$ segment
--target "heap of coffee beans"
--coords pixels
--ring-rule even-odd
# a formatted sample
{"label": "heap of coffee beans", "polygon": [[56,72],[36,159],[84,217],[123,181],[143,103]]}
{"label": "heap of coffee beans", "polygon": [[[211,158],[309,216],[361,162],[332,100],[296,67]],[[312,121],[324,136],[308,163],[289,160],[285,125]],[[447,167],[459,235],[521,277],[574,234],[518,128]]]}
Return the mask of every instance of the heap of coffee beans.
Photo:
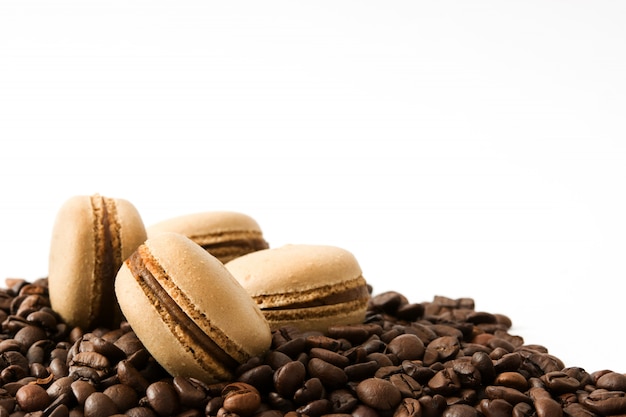
{"label": "heap of coffee beans", "polygon": [[626,375],[607,370],[590,373],[579,367],[567,367],[542,346],[525,345],[522,338],[508,333],[512,323],[506,316],[476,311],[473,300],[436,297],[432,302],[412,303],[400,293],[388,292],[372,296],[364,324],[332,327],[326,334],[283,328],[274,332],[271,350],[263,357],[254,357],[238,368],[235,380],[222,383],[206,384],[191,378],[171,377],[156,363],[126,323],[115,329],[97,329],[88,333],[66,326],[49,306],[46,278],[31,283],[21,280],[8,280],[6,289],[0,290],[0,319],[3,333],[0,339],[0,416],[100,417],[118,415],[137,417],[175,416],[262,417],[381,417],[608,416],[626,415]]}

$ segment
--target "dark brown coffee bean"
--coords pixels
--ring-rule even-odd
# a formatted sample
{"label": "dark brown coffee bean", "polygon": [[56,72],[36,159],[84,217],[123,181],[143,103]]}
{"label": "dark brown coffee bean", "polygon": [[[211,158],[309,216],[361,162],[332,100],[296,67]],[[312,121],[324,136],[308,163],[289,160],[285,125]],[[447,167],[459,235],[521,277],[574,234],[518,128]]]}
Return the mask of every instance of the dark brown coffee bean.
{"label": "dark brown coffee bean", "polygon": [[298,354],[302,353],[306,347],[306,341],[304,337],[298,337],[287,341],[282,344],[275,349],[277,351],[286,354],[291,358],[296,358]]}
{"label": "dark brown coffee bean", "polygon": [[465,404],[454,404],[446,408],[441,417],[478,417],[479,415],[477,409],[469,405]]}
{"label": "dark brown coffee bean", "polygon": [[368,361],[366,362],[358,363],[351,365],[345,366],[344,371],[349,381],[359,381],[372,376],[375,374],[379,367],[378,363],[375,361]]}
{"label": "dark brown coffee bean", "polygon": [[604,389],[596,389],[587,396],[582,402],[585,407],[594,412],[603,416],[614,415],[626,413],[626,397],[624,392],[618,391],[608,391]]}
{"label": "dark brown coffee bean", "polygon": [[423,355],[424,364],[428,366],[438,361],[445,361],[456,356],[460,349],[459,339],[451,336],[442,336],[431,341],[426,347]]}
{"label": "dark brown coffee bean", "polygon": [[331,410],[331,402],[327,399],[323,398],[321,399],[315,400],[307,404],[296,409],[296,413],[303,416],[317,417],[328,414]]}
{"label": "dark brown coffee bean", "polygon": [[369,378],[360,382],[356,388],[356,394],[360,401],[376,410],[387,411],[391,410],[398,406],[402,399],[402,397],[399,389],[390,382],[386,380],[378,378]]}
{"label": "dark brown coffee bean", "polygon": [[504,372],[498,375],[497,375],[494,381],[494,385],[500,385],[516,389],[519,391],[526,391],[528,388],[528,381],[523,375],[518,372]]}
{"label": "dark brown coffee bean", "polygon": [[596,384],[598,388],[605,389],[609,391],[626,391],[626,375],[619,373],[610,371],[604,374],[597,379]]}
{"label": "dark brown coffee bean", "polygon": [[290,361],[277,369],[273,376],[274,384],[276,391],[283,397],[291,399],[296,391],[300,388],[304,382],[306,375],[306,369],[303,363],[296,361]]}
{"label": "dark brown coffee bean", "polygon": [[113,415],[119,413],[115,404],[108,396],[101,392],[94,392],[86,399],[84,407],[84,417],[105,417]]}
{"label": "dark brown coffee bean", "polygon": [[389,377],[389,381],[399,390],[403,398],[407,397],[414,398],[419,398],[422,393],[422,386],[414,379],[408,375],[401,373],[397,373],[399,374],[394,374]]}
{"label": "dark brown coffee bean", "polygon": [[261,397],[259,391],[254,387],[248,384],[240,382],[229,384],[222,390],[223,403],[222,407],[229,412],[236,414],[242,417],[247,417],[252,415],[259,407],[261,403]]}
{"label": "dark brown coffee bean", "polygon": [[371,297],[368,306],[371,311],[379,312],[393,315],[401,305],[408,304],[408,300],[405,296],[398,292],[392,291],[388,291]]}
{"label": "dark brown coffee bean", "polygon": [[552,394],[557,395],[568,392],[575,392],[580,386],[580,382],[576,378],[572,377],[561,371],[553,371],[545,374],[540,377],[540,378],[547,388]]}
{"label": "dark brown coffee bean", "polygon": [[130,362],[126,360],[120,361],[117,365],[117,375],[121,383],[131,386],[139,395],[143,395],[149,385],[149,383],[134,366],[132,366]]}
{"label": "dark brown coffee bean", "polygon": [[306,337],[305,341],[305,345],[306,349],[311,349],[316,347],[330,350],[335,352],[341,350],[341,342],[335,339],[326,336],[320,335],[314,335]]}
{"label": "dark brown coffee bean", "polygon": [[531,398],[522,392],[521,392],[516,389],[504,386],[487,386],[485,389],[485,394],[488,398],[492,400],[497,399],[502,399],[513,405],[515,405],[520,402],[532,403]]}
{"label": "dark brown coffee bean", "polygon": [[346,373],[342,369],[322,360],[318,358],[312,358],[308,363],[307,368],[311,377],[318,378],[322,381],[323,384],[331,389],[339,388],[345,385],[348,380]]}
{"label": "dark brown coffee bean", "polygon": [[442,395],[437,394],[432,396],[428,395],[425,395],[419,398],[418,400],[421,406],[422,413],[422,417],[438,417],[442,415],[447,406],[446,399]]}
{"label": "dark brown coffee bean", "polygon": [[393,366],[394,366],[394,362],[391,360],[389,356],[383,353],[379,352],[373,352],[375,353],[368,354],[366,358],[367,358],[368,361],[375,361],[378,365],[378,367]]}
{"label": "dark brown coffee bean", "polygon": [[156,417],[157,415],[153,410],[147,407],[143,406],[138,406],[140,407],[134,407],[130,409],[125,412],[125,415],[129,417]]}
{"label": "dark brown coffee bean", "polygon": [[358,406],[359,402],[357,398],[353,394],[350,390],[344,389],[341,389],[330,392],[329,399],[331,403],[332,413],[350,413]]}
{"label": "dark brown coffee bean", "polygon": [[223,398],[220,396],[216,397],[214,397],[210,399],[207,403],[205,407],[205,412],[206,416],[216,416],[218,412],[222,407],[223,403]]}
{"label": "dark brown coffee bean", "polygon": [[266,393],[273,388],[274,370],[268,365],[264,364],[248,370],[242,374],[238,376],[238,381],[247,383],[256,387],[262,393]]}
{"label": "dark brown coffee bean", "polygon": [[327,362],[340,368],[346,367],[350,362],[348,358],[339,353],[319,348],[312,348],[309,352],[309,358],[318,358],[323,360]]}
{"label": "dark brown coffee bean", "polygon": [[301,405],[320,399],[324,396],[325,390],[323,385],[319,378],[310,378],[304,382],[302,386],[293,394],[293,399],[296,404]]}
{"label": "dark brown coffee bean", "polygon": [[544,397],[535,399],[533,403],[535,408],[537,417],[563,417],[563,410],[560,404],[555,400],[551,398],[542,398]]}
{"label": "dark brown coffee bean", "polygon": [[138,401],[139,399],[136,391],[127,385],[121,384],[116,384],[106,388],[103,392],[106,395],[114,402],[119,412],[123,412],[129,409],[138,405]]}
{"label": "dark brown coffee bean", "polygon": [[71,390],[71,385],[74,381],[74,379],[68,376],[62,377],[55,380],[49,385],[46,391],[50,398],[53,400],[62,395],[71,393],[72,389]]}
{"label": "dark brown coffee bean", "polygon": [[150,406],[158,415],[163,417],[175,415],[180,409],[180,404],[178,396],[173,386],[165,381],[158,381],[149,385],[146,390],[146,395],[148,403]]}
{"label": "dark brown coffee bean", "polygon": [[28,384],[19,388],[15,395],[16,402],[23,411],[30,412],[42,410],[50,404],[51,400],[47,392],[42,386],[34,384]]}
{"label": "dark brown coffee bean", "polygon": [[106,357],[108,360],[116,362],[121,360],[126,359],[126,353],[112,342],[108,341],[100,337],[96,337],[91,340],[93,347],[94,351]]}
{"label": "dark brown coffee bean", "polygon": [[95,387],[90,383],[83,380],[79,380],[73,381],[73,377],[68,379],[72,380],[71,386],[71,390],[79,405],[84,405],[86,400],[92,393],[96,391]]}
{"label": "dark brown coffee bean", "polygon": [[[563,407],[564,414],[570,417],[597,417],[599,415],[587,409],[579,403],[571,403],[573,404],[568,404]],[[525,414],[515,415],[514,413],[513,417],[531,417],[533,414]]]}
{"label": "dark brown coffee bean", "polygon": [[512,416],[513,409],[513,405],[502,399],[483,399],[479,402],[478,407],[479,411],[486,417],[505,417]]}
{"label": "dark brown coffee bean", "polygon": [[286,364],[292,362],[292,359],[286,354],[281,352],[275,351],[271,351],[265,356],[265,361],[271,368],[275,370]]}
{"label": "dark brown coffee bean", "polygon": [[204,403],[208,400],[206,391],[202,385],[195,379],[178,376],[172,380],[173,386],[177,393],[183,407],[196,408],[204,408]]}
{"label": "dark brown coffee bean", "polygon": [[512,417],[529,417],[533,416],[534,412],[533,408],[530,404],[526,403],[517,403],[513,408],[512,413]]}
{"label": "dark brown coffee bean", "polygon": [[123,351],[126,355],[128,357],[140,350],[143,349],[143,345],[134,332],[127,332],[114,341],[114,345]]}
{"label": "dark brown coffee bean", "polygon": [[428,382],[427,386],[435,393],[443,395],[450,395],[456,392],[461,388],[460,381],[453,369],[449,368],[445,368],[436,373]]}
{"label": "dark brown coffee bean", "polygon": [[404,334],[394,338],[386,347],[389,351],[397,356],[400,361],[421,359],[424,355],[425,350],[424,343],[420,338],[413,334]]}

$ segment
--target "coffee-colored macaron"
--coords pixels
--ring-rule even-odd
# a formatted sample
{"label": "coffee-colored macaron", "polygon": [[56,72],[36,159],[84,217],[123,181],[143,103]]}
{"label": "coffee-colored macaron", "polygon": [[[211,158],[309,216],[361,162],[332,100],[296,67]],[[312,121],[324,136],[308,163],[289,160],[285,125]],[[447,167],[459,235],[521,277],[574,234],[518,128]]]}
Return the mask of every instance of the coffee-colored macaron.
{"label": "coffee-colored macaron", "polygon": [[303,330],[315,330],[325,332],[331,325],[354,324],[364,320],[370,294],[359,264],[353,254],[344,249],[333,246],[315,245],[286,245],[281,247],[263,250],[251,253],[228,262],[225,266],[250,294],[262,310],[273,330],[283,326],[295,326]]}
{"label": "coffee-colored macaron", "polygon": [[98,326],[111,327],[119,323],[122,317],[115,298],[114,279],[123,262],[147,237],[143,222],[136,208],[128,200],[104,197],[97,194],[90,196],[75,196],[67,200],[58,211],[53,228],[49,258],[49,269],[48,276],[51,307],[71,326],[80,326],[84,331]]}
{"label": "coffee-colored macaron", "polygon": [[242,255],[269,247],[263,236],[262,231],[257,222],[246,214],[228,211],[208,211],[171,218],[152,225],[147,230],[148,236],[152,237],[164,232],[172,232],[185,235],[224,263]]}
{"label": "coffee-colored macaron", "polygon": [[171,375],[193,377],[208,383],[233,378],[233,370],[253,356],[262,354],[269,349],[271,342],[271,330],[259,308],[242,286],[237,282],[220,261],[185,236],[173,233],[164,233],[147,240],[125,261],[116,278],[116,293],[122,310],[129,324],[149,352]]}

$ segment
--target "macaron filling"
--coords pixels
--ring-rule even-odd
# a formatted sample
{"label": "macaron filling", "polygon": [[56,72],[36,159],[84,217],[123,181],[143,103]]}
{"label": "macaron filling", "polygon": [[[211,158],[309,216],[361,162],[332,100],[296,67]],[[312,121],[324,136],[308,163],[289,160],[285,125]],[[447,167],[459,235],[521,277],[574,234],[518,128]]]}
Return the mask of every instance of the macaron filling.
{"label": "macaron filling", "polygon": [[[94,261],[94,278],[92,282],[92,293],[96,299],[95,306],[89,317],[90,322],[105,309],[116,304],[114,293],[114,279],[118,268],[122,263],[120,233],[120,226],[117,216],[115,200],[111,198],[106,198],[96,194],[90,197],[93,215],[94,243],[95,252]],[[108,325],[108,317],[102,317],[102,323],[95,324]],[[113,320],[114,316],[109,318]]]}
{"label": "macaron filling", "polygon": [[366,286],[358,286],[360,287],[349,288],[341,292],[333,293],[314,299],[305,301],[293,302],[288,304],[277,306],[264,308],[264,310],[278,310],[295,309],[316,307],[323,306],[335,305],[360,300],[366,301],[369,297],[369,292]]}
{"label": "macaron filling", "polygon": [[214,240],[218,237],[225,239],[231,239],[233,238],[226,235],[222,236],[217,236],[213,235],[204,237],[196,236],[191,236],[190,238],[200,245],[205,250],[218,258],[224,263],[236,257],[260,250],[267,249],[269,245],[258,232],[258,236],[238,239],[234,240],[216,241]]}
{"label": "macaron filling", "polygon": [[[182,328],[185,335],[189,337],[191,343],[188,347],[194,356],[198,357],[197,349],[208,354],[217,362],[228,368],[235,368],[240,363],[224,350],[194,322],[165,289],[151,270],[157,269],[159,274],[165,277],[165,273],[155,260],[150,261],[151,255],[146,253],[142,257],[142,252],[148,252],[145,247],[141,247],[132,254],[126,262],[129,269],[146,295],[157,309],[167,325],[173,333],[177,333],[175,328]],[[198,363],[202,364],[202,360],[198,359]]]}

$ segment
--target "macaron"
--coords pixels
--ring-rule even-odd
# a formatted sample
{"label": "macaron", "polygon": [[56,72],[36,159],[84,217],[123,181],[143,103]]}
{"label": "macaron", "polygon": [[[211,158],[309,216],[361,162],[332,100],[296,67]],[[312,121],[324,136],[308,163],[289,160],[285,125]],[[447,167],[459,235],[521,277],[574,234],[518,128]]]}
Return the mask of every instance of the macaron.
{"label": "macaron", "polygon": [[346,250],[334,246],[293,244],[254,252],[235,259],[224,265],[248,292],[261,309],[273,330],[286,326],[294,326],[302,330],[312,330],[324,332],[332,325],[344,325],[360,323],[364,320],[370,294],[360,266],[353,254]]}
{"label": "macaron", "polygon": [[229,272],[220,261],[184,235],[173,233],[162,233],[146,241],[125,261],[116,278],[115,287],[120,306],[129,324],[143,344],[161,366],[173,376],[191,377],[210,383],[233,379],[233,370],[253,356],[261,355],[269,349],[272,337],[269,326],[259,308],[246,291]]}
{"label": "macaron", "polygon": [[243,213],[228,211],[208,211],[171,218],[149,226],[147,230],[148,236],[152,237],[164,232],[173,232],[185,235],[224,263],[242,255],[269,247],[263,236],[260,226],[253,218]]}
{"label": "macaron", "polygon": [[123,319],[115,298],[114,281],[117,273],[124,260],[148,237],[140,215],[134,205],[124,199],[104,197],[98,194],[88,196],[75,196],[69,199],[60,207],[53,226],[49,258],[48,282],[51,306],[69,326],[77,326],[85,330],[100,326],[109,328],[118,324]]}

